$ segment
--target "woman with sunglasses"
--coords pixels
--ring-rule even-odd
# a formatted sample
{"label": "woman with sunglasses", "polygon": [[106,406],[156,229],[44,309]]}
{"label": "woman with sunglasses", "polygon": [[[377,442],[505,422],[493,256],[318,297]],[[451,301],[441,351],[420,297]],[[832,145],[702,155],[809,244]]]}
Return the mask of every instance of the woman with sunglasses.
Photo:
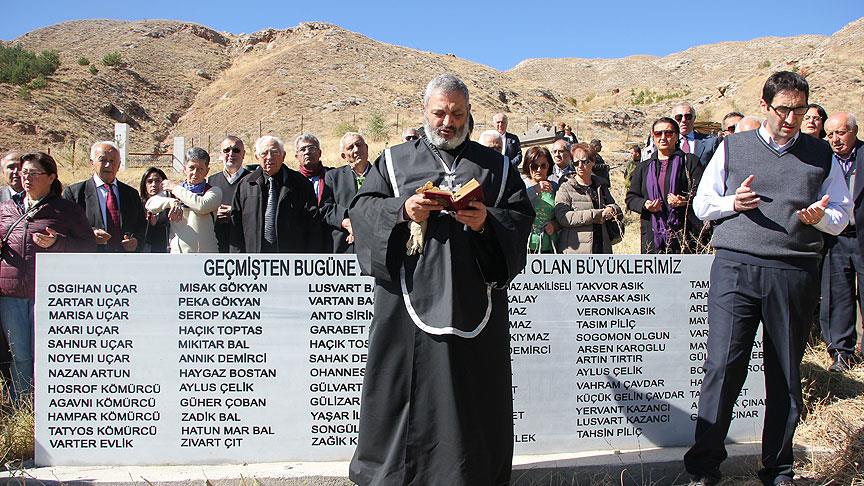
{"label": "woman with sunglasses", "polygon": [[536,215],[528,245],[529,253],[556,253],[554,241],[558,226],[555,220],[554,209],[557,184],[547,179],[551,173],[552,157],[550,152],[544,147],[532,147],[527,150],[522,162],[521,172],[529,198],[535,210]]}
{"label": "woman with sunglasses", "polygon": [[82,208],[73,202],[60,198],[62,186],[57,176],[57,164],[51,156],[42,152],[23,154],[21,174],[24,190],[23,200],[8,200],[0,205],[0,234],[2,238],[0,252],[0,311],[3,331],[7,336],[13,359],[11,368],[12,380],[12,397],[17,400],[31,391],[33,379],[33,339],[36,254],[44,252],[96,252],[96,244],[93,232]]}
{"label": "woman with sunglasses", "polygon": [[556,196],[555,215],[561,228],[558,240],[562,253],[587,254],[612,254],[612,246],[605,222],[623,216],[621,209],[615,202],[607,188],[605,179],[592,173],[598,155],[590,144],[578,143],[571,147],[572,163],[576,170],[562,181]]}
{"label": "woman with sunglasses", "polygon": [[630,187],[626,196],[626,207],[640,215],[642,253],[689,253],[697,251],[697,241],[707,241],[699,238],[702,226],[690,207],[690,199],[695,193],[704,168],[696,156],[681,150],[678,143],[680,130],[677,122],[671,118],[663,117],[653,122],[651,134],[656,150],[649,158],[638,165],[631,177]]}
{"label": "woman with sunglasses", "polygon": [[800,130],[803,133],[817,138],[824,139],[827,135],[824,129],[824,123],[828,117],[826,110],[821,105],[814,103],[808,104],[808,110],[804,115]]}

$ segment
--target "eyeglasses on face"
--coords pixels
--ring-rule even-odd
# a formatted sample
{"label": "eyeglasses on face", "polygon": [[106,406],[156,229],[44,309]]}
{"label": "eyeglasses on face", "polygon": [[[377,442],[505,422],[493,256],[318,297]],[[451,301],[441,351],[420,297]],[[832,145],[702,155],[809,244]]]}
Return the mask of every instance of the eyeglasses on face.
{"label": "eyeglasses on face", "polygon": [[231,153],[232,153],[236,154],[241,152],[241,148],[234,146],[230,146],[232,147],[227,147],[222,149],[222,152],[226,154]]}
{"label": "eyeglasses on face", "polygon": [[591,164],[591,161],[587,159],[574,159],[573,162],[574,166],[587,166]]}
{"label": "eyeglasses on face", "polygon": [[797,116],[801,116],[806,114],[809,109],[807,105],[797,107],[779,106],[772,106],[770,103],[768,106],[776,112],[778,116],[785,119],[791,113],[789,112],[793,113]]}
{"label": "eyeglasses on face", "polygon": [[672,130],[654,130],[653,133],[654,137],[670,137],[676,134],[676,132]]}
{"label": "eyeglasses on face", "polygon": [[688,120],[693,120],[694,117],[692,113],[686,113],[684,114],[677,114],[673,117],[676,121],[681,122],[683,118],[684,119],[690,121]]}
{"label": "eyeglasses on face", "polygon": [[319,147],[313,144],[309,144],[298,148],[296,152],[303,153],[307,153],[316,151],[320,148]]}
{"label": "eyeglasses on face", "polygon": [[540,164],[532,163],[531,162],[530,167],[532,171],[538,171],[547,169],[550,165],[546,163]]}
{"label": "eyeglasses on face", "polygon": [[38,176],[46,174],[46,172],[44,171],[31,170],[27,169],[24,169],[20,171],[20,175],[24,177],[27,177]]}

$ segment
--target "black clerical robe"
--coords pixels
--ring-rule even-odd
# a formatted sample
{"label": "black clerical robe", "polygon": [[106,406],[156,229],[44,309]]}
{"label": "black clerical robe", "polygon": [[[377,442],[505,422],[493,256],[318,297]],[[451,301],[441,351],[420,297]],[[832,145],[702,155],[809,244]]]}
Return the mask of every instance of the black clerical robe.
{"label": "black clerical robe", "polygon": [[[520,177],[501,154],[469,140],[454,151],[435,153],[424,138],[390,148],[377,160],[349,210],[360,267],[365,274],[376,277],[374,317],[370,327],[368,357],[361,402],[358,446],[350,466],[350,478],[359,485],[509,485],[513,449],[512,400],[508,310],[506,286],[525,266],[527,238],[535,215]],[[409,227],[403,215],[404,202],[427,181],[439,186],[465,184],[474,177],[482,186],[489,217],[482,233],[470,230],[443,211],[431,214],[427,224],[423,254],[406,256]]]}

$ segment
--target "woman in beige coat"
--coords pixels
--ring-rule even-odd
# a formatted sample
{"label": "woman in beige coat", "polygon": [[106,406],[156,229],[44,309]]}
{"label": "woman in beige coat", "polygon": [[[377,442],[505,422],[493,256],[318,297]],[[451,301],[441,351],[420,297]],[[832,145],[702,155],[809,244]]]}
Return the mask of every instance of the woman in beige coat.
{"label": "woman in beige coat", "polygon": [[599,177],[591,175],[597,154],[589,144],[579,143],[570,148],[575,169],[560,185],[555,198],[555,215],[560,227],[558,239],[558,249],[564,253],[587,254],[596,253],[612,253],[612,246],[604,223],[609,220],[622,217],[622,212]]}
{"label": "woman in beige coat", "polygon": [[155,215],[168,208],[182,208],[182,216],[178,221],[170,220],[169,245],[170,253],[218,253],[218,245],[215,233],[215,216],[222,199],[221,189],[210,185],[205,181],[209,170],[209,154],[203,149],[195,147],[187,151],[187,161],[184,166],[185,182],[179,183],[167,179],[162,182],[162,188],[167,195],[156,195],[147,200],[145,208]]}

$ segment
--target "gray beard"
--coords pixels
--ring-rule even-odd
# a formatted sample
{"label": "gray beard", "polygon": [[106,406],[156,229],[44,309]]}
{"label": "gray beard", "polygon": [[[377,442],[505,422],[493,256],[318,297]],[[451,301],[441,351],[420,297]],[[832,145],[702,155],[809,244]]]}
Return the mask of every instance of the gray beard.
{"label": "gray beard", "polygon": [[461,145],[467,137],[468,131],[467,123],[463,126],[462,130],[457,132],[452,139],[448,140],[441,136],[437,135],[428,122],[425,116],[424,119],[424,131],[429,141],[436,147],[445,150],[451,150]]}

